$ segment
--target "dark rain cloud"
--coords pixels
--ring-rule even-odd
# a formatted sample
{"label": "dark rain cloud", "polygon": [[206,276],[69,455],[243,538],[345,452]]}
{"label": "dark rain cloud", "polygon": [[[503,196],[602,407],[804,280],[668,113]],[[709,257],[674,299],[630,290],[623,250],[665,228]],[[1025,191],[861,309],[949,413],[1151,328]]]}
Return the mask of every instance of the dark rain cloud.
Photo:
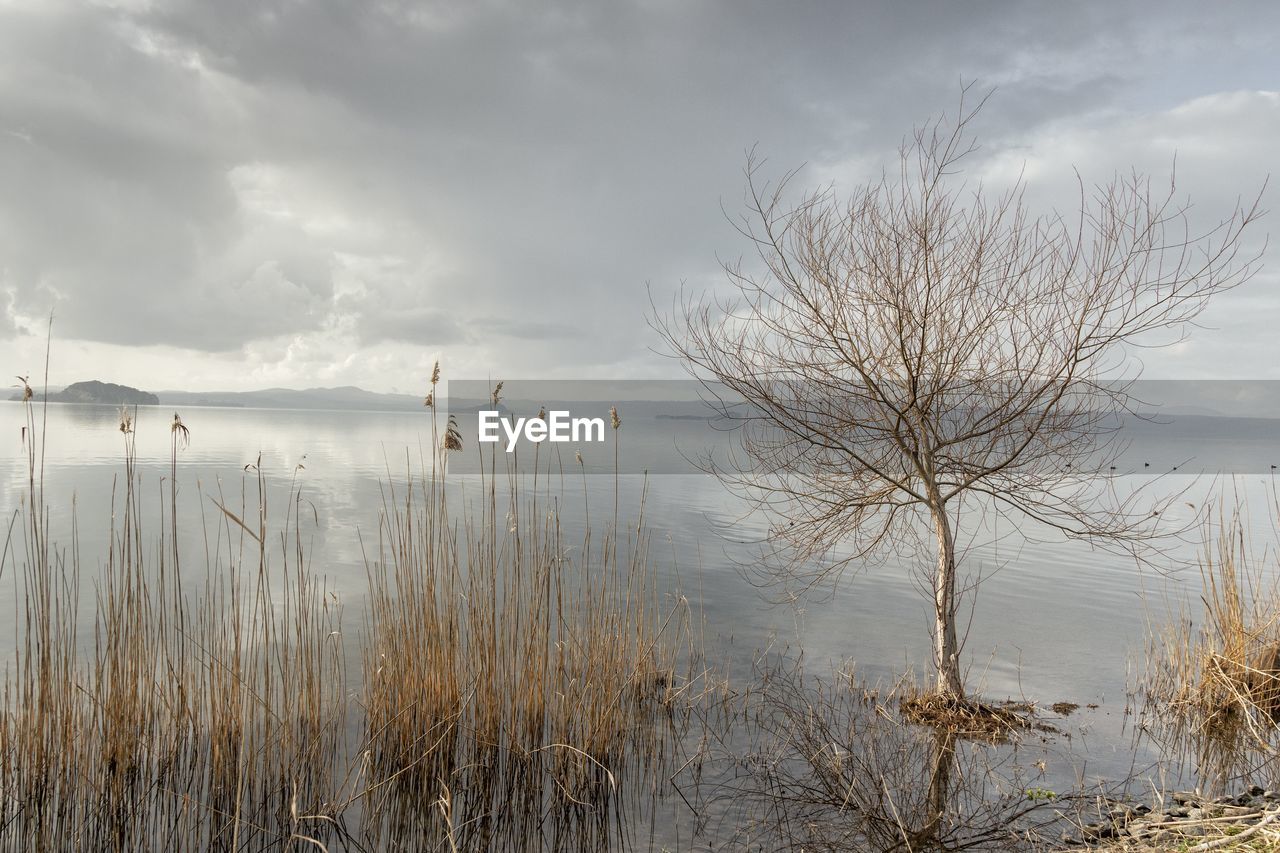
{"label": "dark rain cloud", "polygon": [[[317,364],[325,352],[393,343],[452,352],[498,371],[666,370],[647,350],[656,340],[643,321],[652,287],[660,302],[682,282],[713,283],[718,261],[745,250],[721,210],[741,210],[743,152],[755,144],[774,175],[805,163],[799,181],[855,180],[873,173],[913,123],[953,106],[962,79],[999,88],[982,119],[985,158],[1034,157],[1053,138],[1102,134],[1130,117],[1161,114],[1201,97],[1274,87],[1280,16],[1269,3],[1239,4],[1206,18],[1197,4],[594,2],[359,3],[330,0],[12,4],[0,10],[0,279],[9,296],[9,328],[56,308],[60,334],[77,340],[140,346],[163,345],[256,358],[306,350]],[[1223,163],[1214,184],[1257,181],[1269,164]],[[1054,154],[1109,169],[1104,146],[1080,145]],[[1224,140],[1251,129],[1217,128]]]}

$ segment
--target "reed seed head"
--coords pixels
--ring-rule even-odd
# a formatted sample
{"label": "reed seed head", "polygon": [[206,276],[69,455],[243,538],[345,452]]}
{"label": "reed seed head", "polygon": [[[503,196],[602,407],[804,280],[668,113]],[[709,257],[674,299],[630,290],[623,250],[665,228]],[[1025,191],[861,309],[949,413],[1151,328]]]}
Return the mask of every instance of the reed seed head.
{"label": "reed seed head", "polygon": [[621,424],[621,420],[616,406],[611,406],[610,411],[610,418],[612,427],[615,431],[619,429]]}
{"label": "reed seed head", "polygon": [[424,406],[431,408],[435,408],[435,390],[440,378],[440,365],[438,359],[433,362],[433,366],[430,379],[431,388],[424,401]]}
{"label": "reed seed head", "polygon": [[504,383],[500,380],[495,386],[492,392],[491,397],[492,405],[496,408],[501,398],[501,393]]}
{"label": "reed seed head", "polygon": [[185,447],[189,445],[190,437],[190,433],[189,429],[182,421],[178,413],[175,412],[171,425],[171,434]]}
{"label": "reed seed head", "polygon": [[450,414],[448,425],[443,439],[442,446],[445,451],[459,451],[463,449],[462,437],[454,416]]}

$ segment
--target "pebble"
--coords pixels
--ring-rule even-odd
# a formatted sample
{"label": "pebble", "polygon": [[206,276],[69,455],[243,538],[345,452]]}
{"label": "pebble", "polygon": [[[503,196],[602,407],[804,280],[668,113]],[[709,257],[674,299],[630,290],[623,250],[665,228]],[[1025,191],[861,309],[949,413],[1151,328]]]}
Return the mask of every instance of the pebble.
{"label": "pebble", "polygon": [[1117,838],[1129,837],[1150,845],[1175,844],[1180,840],[1200,839],[1211,833],[1206,827],[1198,822],[1206,819],[1241,817],[1240,827],[1248,826],[1250,821],[1260,819],[1263,811],[1273,812],[1277,809],[1280,796],[1276,789],[1253,785],[1239,794],[1219,796],[1209,801],[1198,792],[1176,791],[1166,797],[1172,804],[1160,810],[1145,804],[1110,803],[1105,813],[1106,819],[1081,827],[1080,835],[1072,841],[1077,845]]}

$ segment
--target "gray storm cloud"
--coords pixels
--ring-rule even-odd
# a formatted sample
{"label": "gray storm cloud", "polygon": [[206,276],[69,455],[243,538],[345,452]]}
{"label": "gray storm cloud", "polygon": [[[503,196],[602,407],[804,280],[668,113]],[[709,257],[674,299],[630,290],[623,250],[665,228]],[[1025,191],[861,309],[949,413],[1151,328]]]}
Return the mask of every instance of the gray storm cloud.
{"label": "gray storm cloud", "polygon": [[[1237,4],[1206,19],[1196,4],[1019,4],[515,3],[161,2],[86,5],[43,1],[0,5],[0,281],[8,294],[0,347],[42,333],[41,316],[54,309],[59,337],[84,344],[68,356],[70,372],[90,370],[108,354],[123,365],[144,365],[147,347],[192,353],[195,381],[213,385],[246,375],[277,384],[388,384],[368,377],[413,372],[442,350],[463,373],[654,375],[669,371],[644,320],[651,293],[661,305],[683,280],[697,286],[716,282],[718,260],[746,251],[724,214],[740,211],[744,151],[755,144],[777,173],[802,165],[800,185],[861,180],[877,173],[910,125],[953,106],[963,78],[998,90],[978,125],[985,141],[974,176],[1023,168],[1046,204],[1063,204],[1073,165],[1093,180],[1129,165],[1166,172],[1175,151],[1188,188],[1210,208],[1254,189],[1275,166],[1277,36],[1280,15],[1271,4]],[[1213,315],[1220,334],[1206,334],[1193,354],[1197,370],[1237,370],[1240,341],[1254,341],[1279,314],[1271,279],[1265,275]],[[1166,362],[1175,373],[1191,355],[1174,350]],[[169,384],[161,372],[137,383]]]}

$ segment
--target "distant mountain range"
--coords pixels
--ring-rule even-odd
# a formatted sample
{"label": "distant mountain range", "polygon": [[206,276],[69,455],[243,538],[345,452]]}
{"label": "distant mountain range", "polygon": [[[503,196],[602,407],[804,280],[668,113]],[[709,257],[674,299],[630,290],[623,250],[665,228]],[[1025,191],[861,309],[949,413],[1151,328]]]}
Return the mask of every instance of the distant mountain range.
{"label": "distant mountain range", "polygon": [[[202,392],[168,390],[152,393],[121,384],[91,380],[49,390],[49,402],[108,405],[159,405],[176,407],[213,407],[355,411],[422,412],[424,397],[409,394],[371,392],[354,386],[303,389],[271,388],[262,390]],[[1141,388],[1139,409],[1146,418],[1193,417],[1280,418],[1280,383],[1255,381],[1199,383],[1155,380]],[[669,420],[706,420],[715,415],[702,402],[694,400],[530,400],[504,399],[497,409],[533,415],[544,404],[577,412],[600,414],[615,402],[625,419],[629,414]],[[441,408],[460,415],[493,408],[489,401],[461,395],[451,400],[441,400]],[[21,390],[8,399],[21,401]]]}
{"label": "distant mountain range", "polygon": [[[300,390],[279,388],[240,392],[205,392],[165,391],[150,393],[128,386],[92,380],[72,384],[60,389],[49,389],[48,402],[107,405],[161,405],[179,407],[213,407],[356,410],[379,411],[421,411],[424,399],[415,395],[374,393],[352,386]],[[22,394],[19,390],[9,400],[22,400]],[[35,400],[43,400],[43,394],[36,392]]]}
{"label": "distant mountain range", "polygon": [[400,411],[422,411],[424,397],[405,394],[386,394],[367,391],[353,385],[333,388],[316,388],[301,390],[280,388],[235,392],[158,391],[160,402],[167,406],[197,407],[201,406],[331,410]]}

